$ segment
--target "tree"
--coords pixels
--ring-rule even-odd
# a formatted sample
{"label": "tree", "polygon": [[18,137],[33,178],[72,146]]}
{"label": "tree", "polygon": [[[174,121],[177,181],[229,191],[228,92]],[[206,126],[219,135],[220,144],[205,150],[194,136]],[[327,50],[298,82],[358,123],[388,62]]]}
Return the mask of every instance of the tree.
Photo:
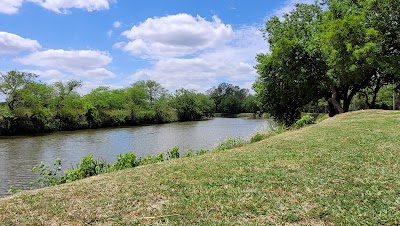
{"label": "tree", "polygon": [[72,80],[69,81],[65,83],[61,82],[57,82],[53,84],[53,85],[55,92],[55,98],[56,118],[59,118],[62,109],[65,105],[66,98],[73,94],[76,94],[75,96],[77,95],[75,92],[76,89],[82,86],[82,81]]}
{"label": "tree", "polygon": [[175,94],[171,104],[176,111],[178,116],[179,121],[189,121],[198,120],[204,117],[208,117],[212,113],[212,109],[215,107],[212,99],[201,93],[196,93],[195,91],[182,88],[175,92]]}
{"label": "tree", "polygon": [[[302,107],[323,98],[328,102],[330,116],[348,111],[351,101],[356,94],[369,92],[373,97],[370,102],[370,107],[374,107],[376,100],[376,96],[382,86],[399,79],[396,75],[399,68],[397,45],[387,33],[393,32],[398,34],[398,28],[382,28],[384,23],[397,24],[392,21],[392,16],[398,18],[398,3],[391,3],[387,0],[383,1],[388,7],[386,11],[379,7],[371,7],[378,2],[374,0],[365,1],[349,0],[326,0],[324,9],[317,3],[312,5],[302,4],[297,4],[295,10],[286,15],[282,21],[276,17],[271,18],[266,24],[264,34],[270,44],[271,54],[259,54],[257,58],[258,64],[256,68],[259,74],[254,86],[259,100],[262,104],[263,108],[278,120],[287,124],[291,124],[299,117]],[[377,18],[387,20],[380,23]]]}
{"label": "tree", "polygon": [[247,95],[243,101],[242,105],[242,109],[247,113],[255,113],[259,112],[260,114],[260,108],[258,107],[258,103],[257,98],[253,95]]}
{"label": "tree", "polygon": [[6,95],[6,99],[7,105],[12,112],[18,104],[22,101],[22,91],[25,87],[34,82],[34,81],[38,76],[32,73],[22,72],[14,70],[8,72],[4,74],[0,72],[0,92]]}
{"label": "tree", "polygon": [[207,91],[208,95],[214,100],[216,107],[216,111],[220,113],[231,114],[236,114],[242,112],[242,102],[244,98],[248,95],[249,91],[248,89],[243,89],[238,86],[233,85],[228,83],[221,83],[217,87],[213,87]]}
{"label": "tree", "polygon": [[33,114],[35,114],[40,111],[44,109],[49,109],[50,107],[51,102],[54,96],[54,91],[53,87],[46,84],[41,83],[37,82],[31,82],[25,86],[21,91],[22,102],[21,105],[30,109],[31,109]]}
{"label": "tree", "polygon": [[296,10],[285,16],[283,22],[277,17],[271,18],[266,24],[266,30],[264,30],[264,34],[270,44],[271,54],[259,54],[257,57],[258,64],[256,68],[259,75],[253,87],[256,92],[257,98],[261,104],[262,110],[269,113],[278,121],[290,125],[299,117],[303,106],[314,100],[318,100],[320,96],[325,94],[329,82],[326,76],[328,68],[319,47],[319,43],[315,38],[318,26],[322,20],[322,11],[320,7],[316,5],[297,4]]}

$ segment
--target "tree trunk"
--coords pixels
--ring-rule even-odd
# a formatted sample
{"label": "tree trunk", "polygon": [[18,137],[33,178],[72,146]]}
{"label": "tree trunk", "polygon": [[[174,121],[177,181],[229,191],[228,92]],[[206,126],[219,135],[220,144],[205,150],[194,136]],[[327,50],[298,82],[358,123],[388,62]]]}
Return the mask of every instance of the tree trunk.
{"label": "tree trunk", "polygon": [[344,101],[343,106],[343,108],[344,112],[348,112],[349,110],[349,109],[352,99],[358,91],[359,90],[355,88],[353,89],[352,89],[350,93],[346,98]]}
{"label": "tree trunk", "polygon": [[329,101],[333,106],[335,110],[335,113],[338,114],[344,113],[344,111],[340,104],[338,100],[338,93],[336,87],[332,86],[331,85],[331,89],[332,97],[328,99],[328,103]]}

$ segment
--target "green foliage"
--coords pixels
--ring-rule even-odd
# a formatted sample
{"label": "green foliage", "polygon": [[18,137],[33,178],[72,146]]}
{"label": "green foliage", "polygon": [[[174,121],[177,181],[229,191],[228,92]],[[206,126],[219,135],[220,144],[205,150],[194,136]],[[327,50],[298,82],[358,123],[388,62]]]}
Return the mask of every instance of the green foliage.
{"label": "green foliage", "polygon": [[127,153],[125,154],[118,154],[117,159],[117,161],[112,164],[110,169],[111,171],[124,169],[127,168],[131,168],[135,167],[139,165],[139,161],[136,157],[134,153]]}
{"label": "green foliage", "polygon": [[289,126],[299,119],[301,111],[312,103],[314,104],[323,98],[327,103],[326,108],[332,116],[349,110],[354,96],[363,95],[368,108],[376,108],[377,104],[377,96],[381,88],[393,82],[400,85],[400,69],[398,61],[399,43],[398,39],[394,38],[398,33],[399,5],[398,1],[374,1],[329,0],[323,1],[323,5],[317,3],[309,5],[305,4],[297,4],[294,10],[285,15],[283,19],[272,17],[266,24],[264,35],[270,44],[271,54],[259,54],[257,58],[258,64],[256,68],[259,75],[254,86],[259,101],[263,110],[269,113],[279,122]]}
{"label": "green foliage", "polygon": [[80,164],[75,168],[70,169],[65,172],[64,175],[60,178],[60,182],[63,183],[71,182],[77,180],[97,175],[107,172],[109,168],[109,164],[108,164],[102,160],[96,160],[91,157],[93,157],[92,153],[87,156],[83,157]]}
{"label": "green foliage", "polygon": [[215,151],[218,151],[216,152],[232,149],[238,147],[240,147],[247,143],[244,139],[240,138],[241,137],[234,138],[228,137],[230,138],[227,138],[219,144],[218,145]]}
{"label": "green foliage", "polygon": [[247,89],[243,89],[238,86],[234,86],[231,84],[226,83],[222,83],[217,87],[213,87],[207,91],[208,95],[214,100],[216,107],[216,112],[226,114],[236,114],[240,113],[244,111],[243,106],[243,101],[250,91]]}
{"label": "green foliage", "polygon": [[6,96],[6,102],[11,112],[19,105],[20,105],[23,100],[24,96],[24,90],[29,84],[34,83],[34,81],[38,76],[34,74],[14,70],[8,72],[4,74],[0,72],[0,92]]}
{"label": "green foliage", "polygon": [[40,177],[36,180],[39,184],[39,186],[52,186],[60,184],[61,182],[59,174],[61,173],[61,169],[62,165],[61,160],[62,159],[58,158],[54,161],[52,166],[44,165],[43,162],[37,165],[32,168],[32,171],[35,172],[39,173]]}
{"label": "green foliage", "polygon": [[168,160],[172,159],[176,159],[180,157],[179,148],[176,146],[174,147],[170,150],[167,151],[166,155]]}
{"label": "green foliage", "polygon": [[257,99],[255,95],[247,95],[244,99],[242,103],[242,112],[252,113],[256,114],[255,113],[262,111],[261,110],[259,107],[260,104]]}
{"label": "green foliage", "polygon": [[197,93],[195,91],[187,90],[182,88],[176,91],[173,99],[171,103],[174,109],[176,110],[179,121],[189,121],[198,120],[204,117],[209,117],[214,113],[215,105],[212,99],[207,96],[203,94]]}
{"label": "green foliage", "polygon": [[193,157],[196,155],[194,154],[192,149],[190,149],[186,151],[183,157]]}
{"label": "green foliage", "polygon": [[295,126],[298,129],[308,124],[313,124],[315,122],[315,118],[311,115],[310,114],[307,114],[303,115],[300,119],[296,121]]}
{"label": "green foliage", "polygon": [[267,134],[259,133],[257,133],[253,135],[250,140],[250,143],[253,143],[258,142],[266,138],[267,136]]}
{"label": "green foliage", "polygon": [[153,156],[148,156],[147,158],[143,159],[140,161],[140,165],[144,165],[157,163],[165,161],[164,160],[164,155],[162,152],[158,154],[152,157]]}
{"label": "green foliage", "polygon": [[276,134],[281,134],[287,131],[288,130],[286,126],[281,124],[282,125],[279,125],[274,128],[273,127],[273,132],[278,133]]}
{"label": "green foliage", "polygon": [[199,149],[201,150],[197,150],[196,155],[197,156],[203,155],[212,152],[210,150],[206,149]]}

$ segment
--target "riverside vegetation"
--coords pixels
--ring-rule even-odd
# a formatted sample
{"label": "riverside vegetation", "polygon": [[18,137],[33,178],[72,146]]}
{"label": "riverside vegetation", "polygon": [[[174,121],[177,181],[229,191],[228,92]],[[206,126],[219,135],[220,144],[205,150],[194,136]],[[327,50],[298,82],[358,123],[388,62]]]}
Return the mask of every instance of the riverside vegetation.
{"label": "riverside vegetation", "polygon": [[236,114],[240,112],[250,112],[255,113],[260,110],[254,97],[247,90],[231,84],[223,83],[216,87],[211,88],[206,94],[199,93],[193,90],[180,89],[171,94],[160,84],[153,80],[135,82],[125,89],[112,89],[102,86],[94,89],[89,93],[82,96],[75,91],[82,86],[82,82],[74,80],[66,82],[58,82],[49,85],[38,80],[38,75],[19,71],[10,71],[6,73],[0,73],[0,92],[5,95],[6,99],[4,103],[0,103],[0,135],[11,135],[41,133],[64,130],[73,130],[106,127],[125,126],[183,121],[199,120],[203,118],[211,117],[217,111],[224,114]]}
{"label": "riverside vegetation", "polygon": [[175,159],[112,172],[57,186],[18,193],[12,196],[0,199],[0,222],[6,225],[84,224],[101,225],[183,224],[188,225],[250,225],[273,224],[324,225],[395,225],[400,223],[399,204],[400,176],[398,167],[400,163],[400,111],[367,110],[343,114],[325,120],[317,124],[297,130],[291,130],[265,139],[261,141],[229,150],[188,158]]}

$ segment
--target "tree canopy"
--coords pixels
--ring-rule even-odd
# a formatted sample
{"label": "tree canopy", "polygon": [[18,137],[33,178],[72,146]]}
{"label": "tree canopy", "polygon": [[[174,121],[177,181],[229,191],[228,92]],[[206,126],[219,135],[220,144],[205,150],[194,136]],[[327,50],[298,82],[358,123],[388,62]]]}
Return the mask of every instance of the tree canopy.
{"label": "tree canopy", "polygon": [[382,0],[383,1],[373,0],[361,1],[353,0],[329,0],[312,4],[297,4],[295,9],[281,18],[273,17],[265,23],[264,36],[269,43],[271,52],[258,54],[256,68],[259,75],[254,85],[255,91],[263,109],[279,121],[289,125],[299,118],[302,108],[311,102],[325,99],[328,103],[330,116],[348,111],[353,98],[356,94],[373,95],[367,100],[369,107],[374,107],[379,90],[385,85],[399,81],[399,33],[398,22],[400,9],[398,1]]}

